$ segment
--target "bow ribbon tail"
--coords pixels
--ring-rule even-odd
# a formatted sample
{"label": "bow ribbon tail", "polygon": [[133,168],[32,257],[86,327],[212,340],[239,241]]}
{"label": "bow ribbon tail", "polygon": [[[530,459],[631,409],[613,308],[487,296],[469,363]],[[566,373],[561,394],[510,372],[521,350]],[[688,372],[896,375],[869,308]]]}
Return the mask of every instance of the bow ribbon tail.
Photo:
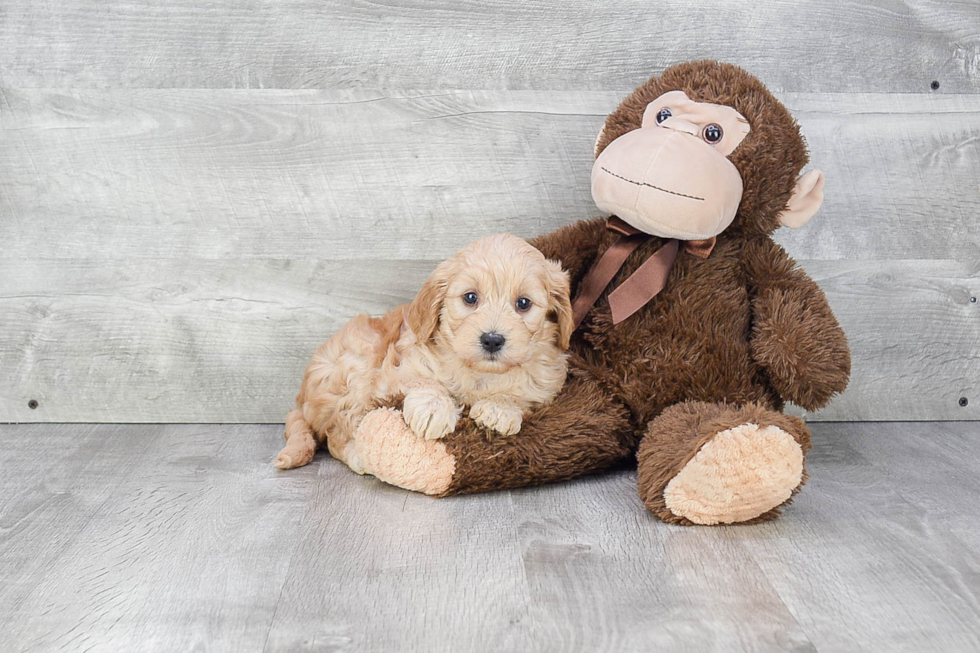
{"label": "bow ribbon tail", "polygon": [[577,329],[595,302],[616,275],[630,254],[638,248],[647,237],[638,235],[624,235],[620,238],[607,250],[584,278],[580,285],[579,293],[572,305],[574,327]]}
{"label": "bow ribbon tail", "polygon": [[644,263],[625,281],[608,296],[614,325],[618,324],[633,314],[645,305],[664,288],[670,271],[675,261],[679,247],[679,240],[671,239]]}

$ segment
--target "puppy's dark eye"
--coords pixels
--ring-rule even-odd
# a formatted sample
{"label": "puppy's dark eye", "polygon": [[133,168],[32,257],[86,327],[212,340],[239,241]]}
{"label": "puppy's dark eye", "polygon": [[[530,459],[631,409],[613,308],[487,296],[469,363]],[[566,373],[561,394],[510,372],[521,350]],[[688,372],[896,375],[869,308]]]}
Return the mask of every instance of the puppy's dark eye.
{"label": "puppy's dark eye", "polygon": [[662,123],[673,115],[669,108],[663,108],[656,114],[656,120],[658,124]]}
{"label": "puppy's dark eye", "polygon": [[527,297],[520,297],[516,302],[516,306],[519,311],[523,312],[528,310],[532,307],[532,303]]}
{"label": "puppy's dark eye", "polygon": [[463,301],[468,305],[476,305],[478,301],[478,295],[474,292],[468,292],[462,296]]}

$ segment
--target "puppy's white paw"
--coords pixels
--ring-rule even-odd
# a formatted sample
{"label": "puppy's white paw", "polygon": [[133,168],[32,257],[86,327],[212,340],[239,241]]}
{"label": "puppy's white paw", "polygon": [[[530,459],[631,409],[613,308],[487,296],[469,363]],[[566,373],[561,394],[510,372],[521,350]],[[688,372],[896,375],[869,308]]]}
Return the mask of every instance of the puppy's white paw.
{"label": "puppy's white paw", "polygon": [[468,415],[479,424],[503,435],[514,435],[520,431],[522,424],[523,413],[518,407],[510,404],[497,403],[487,400],[482,400],[473,404]]}
{"label": "puppy's white paw", "polygon": [[439,439],[454,431],[461,409],[456,406],[448,395],[434,391],[424,390],[415,390],[407,393],[404,400],[403,407],[404,418],[411,430],[421,437],[428,440]]}

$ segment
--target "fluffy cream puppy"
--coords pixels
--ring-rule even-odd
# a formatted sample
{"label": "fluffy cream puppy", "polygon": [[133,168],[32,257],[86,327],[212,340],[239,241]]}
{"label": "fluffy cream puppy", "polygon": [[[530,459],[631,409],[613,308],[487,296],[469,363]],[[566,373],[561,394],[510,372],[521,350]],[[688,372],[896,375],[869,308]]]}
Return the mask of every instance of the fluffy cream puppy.
{"label": "fluffy cream puppy", "polygon": [[285,444],[274,464],[284,470],[309,463],[318,444],[327,444],[331,454],[359,473],[363,473],[352,439],[364,415],[393,397],[404,396],[403,411],[406,423],[418,435],[427,439],[441,438],[454,430],[463,406],[469,406],[470,417],[487,428],[508,436],[519,432],[525,411],[550,402],[562,387],[567,371],[565,354],[573,328],[567,273],[523,240],[508,234],[490,236],[473,242],[436,268],[412,303],[395,308],[380,318],[358,315],[316,350],[305,373],[295,409],[286,416]]}

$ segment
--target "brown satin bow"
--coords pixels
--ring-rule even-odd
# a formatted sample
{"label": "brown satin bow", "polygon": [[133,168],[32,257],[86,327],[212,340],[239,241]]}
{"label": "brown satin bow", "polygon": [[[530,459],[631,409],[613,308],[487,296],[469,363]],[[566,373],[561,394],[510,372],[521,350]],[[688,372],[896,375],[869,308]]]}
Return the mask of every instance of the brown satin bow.
{"label": "brown satin bow", "polygon": [[[636,312],[662,290],[678,253],[680,242],[676,239],[670,239],[609,295],[609,302],[614,324],[618,324]],[[621,234],[620,238],[606,251],[582,281],[578,295],[572,305],[575,328],[579,326],[594,303],[616,275],[630,255],[651,236],[634,228],[616,216],[612,216],[606,223],[607,229]],[[685,241],[684,250],[700,258],[707,258],[714,247],[717,238],[713,237],[705,240]]]}

